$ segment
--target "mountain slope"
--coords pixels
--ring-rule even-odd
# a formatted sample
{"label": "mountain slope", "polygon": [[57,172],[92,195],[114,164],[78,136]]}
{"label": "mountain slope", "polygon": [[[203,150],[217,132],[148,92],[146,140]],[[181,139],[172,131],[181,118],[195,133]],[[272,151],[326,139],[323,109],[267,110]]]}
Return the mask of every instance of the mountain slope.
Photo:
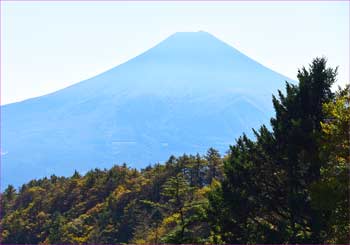
{"label": "mountain slope", "polygon": [[51,94],[2,107],[2,186],[9,184],[19,185],[31,179],[53,174],[60,175],[69,175],[76,169],[83,172],[94,167],[108,167],[115,163],[128,163],[134,167],[143,167],[151,163],[165,160],[170,154],[195,153],[202,153],[212,146],[223,152],[233,143],[236,137],[263,123],[267,123],[272,113],[271,94],[283,86],[287,78],[263,66],[206,32],[190,32],[188,33],[176,33],[146,52],[125,63],[92,78]]}

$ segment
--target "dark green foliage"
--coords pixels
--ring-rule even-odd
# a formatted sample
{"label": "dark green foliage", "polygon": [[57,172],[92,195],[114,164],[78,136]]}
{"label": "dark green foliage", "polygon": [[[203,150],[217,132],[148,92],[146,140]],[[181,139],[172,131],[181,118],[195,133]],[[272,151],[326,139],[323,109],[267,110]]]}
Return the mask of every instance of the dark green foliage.
{"label": "dark green foliage", "polygon": [[[216,212],[221,212],[214,221],[211,226],[220,228],[215,235],[228,243],[319,243],[332,240],[328,223],[330,217],[327,209],[317,208],[313,204],[316,196],[313,192],[321,179],[321,170],[328,165],[329,155],[322,156],[323,152],[322,147],[328,143],[322,141],[322,132],[321,123],[327,119],[323,106],[335,97],[330,88],[336,79],[337,71],[326,67],[326,59],[317,57],[312,63],[309,69],[303,68],[298,72],[299,85],[295,85],[287,83],[285,96],[280,90],[277,97],[273,97],[276,116],[271,119],[272,129],[271,133],[264,125],[258,132],[254,131],[256,136],[256,141],[252,141],[245,136],[238,139],[237,144],[231,147],[224,169],[226,177],[222,183],[222,187],[215,190],[210,200],[212,209]],[[348,189],[349,185],[348,181],[343,181],[343,189]],[[220,209],[216,208],[221,198]],[[323,196],[317,198],[326,199],[330,197]]]}

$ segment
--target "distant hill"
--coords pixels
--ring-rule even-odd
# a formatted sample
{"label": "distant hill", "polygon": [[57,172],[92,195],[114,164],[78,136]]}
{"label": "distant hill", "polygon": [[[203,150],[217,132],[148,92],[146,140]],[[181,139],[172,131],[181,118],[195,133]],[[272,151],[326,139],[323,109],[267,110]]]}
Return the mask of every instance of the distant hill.
{"label": "distant hill", "polygon": [[188,32],[176,33],[149,50],[125,63],[94,77],[53,93],[2,107],[1,129],[2,185],[13,184],[17,186],[31,179],[53,174],[60,175],[70,175],[76,170],[83,172],[96,167],[109,167],[116,163],[126,162],[132,167],[142,168],[152,163],[165,161],[170,154],[179,155],[183,153],[203,153],[211,146],[224,153],[242,132],[250,133],[252,128],[268,122],[273,113],[271,99],[272,94],[284,86],[284,82],[289,79],[263,66],[206,32]]}

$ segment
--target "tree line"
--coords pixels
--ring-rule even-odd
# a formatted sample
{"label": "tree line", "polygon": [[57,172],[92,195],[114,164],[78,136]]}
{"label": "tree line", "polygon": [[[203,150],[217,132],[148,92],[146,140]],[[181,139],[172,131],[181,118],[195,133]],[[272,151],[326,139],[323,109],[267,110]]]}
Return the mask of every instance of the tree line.
{"label": "tree line", "polygon": [[216,149],[210,148],[205,155],[184,155],[177,157],[172,156],[163,164],[155,164],[140,170],[130,168],[125,165],[115,166],[110,169],[94,169],[82,176],[77,171],[70,177],[52,177],[29,181],[17,190],[10,184],[1,194],[1,243],[24,244],[92,243],[107,244],[133,243],[139,244],[180,243],[215,244],[232,243],[350,243],[349,184],[349,153],[350,101],[349,86],[334,92],[330,89],[336,80],[337,69],[328,68],[326,58],[315,58],[308,67],[298,70],[298,84],[286,83],[284,92],[280,91],[272,98],[275,114],[269,127],[264,125],[253,131],[256,138],[252,139],[243,134],[223,157]]}

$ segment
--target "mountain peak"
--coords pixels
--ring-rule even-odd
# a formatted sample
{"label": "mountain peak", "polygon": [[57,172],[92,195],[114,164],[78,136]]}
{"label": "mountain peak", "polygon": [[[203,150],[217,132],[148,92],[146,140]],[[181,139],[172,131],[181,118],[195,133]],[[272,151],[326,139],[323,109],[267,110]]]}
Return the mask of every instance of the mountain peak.
{"label": "mountain peak", "polygon": [[253,67],[261,66],[260,65],[230,45],[222,41],[213,35],[205,31],[197,31],[193,32],[177,32],[171,35],[161,42],[132,61],[147,64],[156,62],[162,64],[162,66],[166,64],[179,65],[186,67],[191,64],[192,68],[197,67],[201,67],[201,69],[212,69],[221,67],[225,69],[229,67],[237,69],[246,70],[248,67],[257,70]]}
{"label": "mountain peak", "polygon": [[234,56],[241,56],[242,54],[236,49],[217,38],[213,35],[207,32],[203,31],[197,31],[193,32],[177,32],[171,35],[148,51],[144,53],[143,57],[145,58],[150,56],[160,58],[170,59],[174,61],[178,59],[185,60],[189,59],[193,61],[193,59],[197,59],[199,62],[203,57],[203,59],[210,60],[214,59],[215,60],[220,57],[221,59],[234,54]]}
{"label": "mountain peak", "polygon": [[185,42],[191,42],[191,41],[200,43],[201,42],[205,40],[217,41],[222,43],[222,41],[217,38],[213,35],[205,31],[195,31],[191,32],[176,32],[163,41],[164,42],[171,40],[175,40],[179,41],[181,40]]}
{"label": "mountain peak", "polygon": [[201,30],[197,31],[182,31],[176,32],[170,36],[189,36],[200,35],[204,36],[202,35],[207,35],[212,36],[211,34],[205,31]]}

